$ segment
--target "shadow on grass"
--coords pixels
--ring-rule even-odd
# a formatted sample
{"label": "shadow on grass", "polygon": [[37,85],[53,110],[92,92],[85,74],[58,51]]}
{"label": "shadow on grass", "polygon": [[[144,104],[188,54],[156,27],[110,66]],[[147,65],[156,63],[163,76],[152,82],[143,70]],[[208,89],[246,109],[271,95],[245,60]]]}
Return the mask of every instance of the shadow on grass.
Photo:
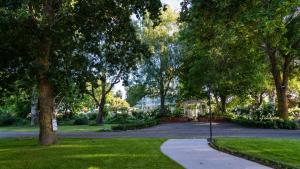
{"label": "shadow on grass", "polygon": [[163,155],[160,151],[160,145],[166,140],[162,139],[69,139],[61,140],[59,145],[47,146],[38,146],[36,143],[37,141],[33,139],[18,140],[14,139],[7,139],[3,140],[0,140],[1,147],[0,148],[0,169],[14,169],[18,168],[27,169],[75,169],[91,169],[95,168],[108,169],[128,168],[132,169],[137,168],[149,169],[156,168],[172,169],[181,168],[179,165]]}

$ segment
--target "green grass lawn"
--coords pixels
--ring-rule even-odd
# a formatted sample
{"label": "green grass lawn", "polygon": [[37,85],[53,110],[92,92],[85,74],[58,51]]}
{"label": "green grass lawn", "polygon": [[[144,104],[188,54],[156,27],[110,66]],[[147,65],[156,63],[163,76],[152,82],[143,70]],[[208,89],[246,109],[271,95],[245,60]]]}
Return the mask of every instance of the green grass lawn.
{"label": "green grass lawn", "polygon": [[294,139],[271,139],[249,138],[216,138],[215,141],[215,145],[225,149],[230,150],[234,152],[238,152],[250,156],[265,160],[269,160],[296,168],[300,168],[300,140]]}
{"label": "green grass lawn", "polygon": [[[99,126],[81,125],[66,125],[58,126],[58,131],[61,132],[78,132],[99,131],[102,129],[108,129],[112,126],[109,124],[104,124],[106,125]],[[28,132],[39,131],[39,129],[38,127],[22,126],[9,126],[7,127],[0,127],[0,131],[5,132],[11,131],[16,132]]]}
{"label": "green grass lawn", "polygon": [[166,139],[68,139],[60,140],[59,144],[51,146],[41,146],[37,145],[37,140],[33,139],[0,139],[0,168],[3,169],[180,169],[182,167],[165,156],[160,151],[160,146]]}

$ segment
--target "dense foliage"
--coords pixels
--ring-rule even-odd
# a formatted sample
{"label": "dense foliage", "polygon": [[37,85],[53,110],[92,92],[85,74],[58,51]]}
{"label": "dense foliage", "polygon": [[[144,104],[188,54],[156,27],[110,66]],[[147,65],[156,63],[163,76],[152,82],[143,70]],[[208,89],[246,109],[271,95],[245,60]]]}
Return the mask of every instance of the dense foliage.
{"label": "dense foliage", "polygon": [[205,92],[211,87],[213,99],[222,113],[227,111],[226,106],[238,97],[241,103],[252,99],[256,102],[250,104],[254,109],[258,109],[262,104],[263,98],[267,94],[271,101],[272,97],[271,91],[276,89],[277,103],[277,110],[281,118],[288,119],[288,99],[289,83],[294,73],[299,74],[296,63],[299,58],[299,27],[295,26],[299,24],[299,1],[238,1],[234,0],[226,1],[220,1],[212,0],[206,1],[184,0],[182,4],[181,21],[184,23],[181,32],[181,38],[185,50],[181,75],[181,89],[182,93],[185,98],[203,98]]}
{"label": "dense foliage", "polygon": [[[95,68],[90,68],[89,65],[99,62],[90,62],[90,57],[102,55],[95,61],[101,60],[103,56],[110,56],[106,60],[113,59],[114,63],[123,65],[123,60],[122,51],[126,54],[128,50],[135,53],[141,50],[140,48],[136,49],[128,49],[128,43],[135,43],[134,33],[135,31],[131,25],[131,19],[132,14],[136,14],[137,18],[141,17],[148,11],[155,24],[159,21],[158,16],[160,12],[161,3],[157,0],[141,1],[134,0],[132,1],[113,1],[109,0],[93,1],[61,0],[63,1],[46,0],[30,1],[1,1],[0,8],[0,45],[1,67],[0,71],[1,81],[1,91],[7,93],[15,89],[17,83],[21,83],[18,88],[31,86],[33,84],[38,84],[39,94],[40,144],[52,144],[56,142],[56,133],[51,128],[53,118],[54,120],[55,99],[55,95],[68,89],[68,85],[75,83],[81,90],[85,90],[85,83],[101,71],[93,72]],[[114,44],[111,46],[107,46],[108,54],[101,46],[102,43],[107,44]],[[117,49],[121,52],[116,55],[112,55],[113,49]],[[128,53],[129,58],[136,56]],[[108,73],[112,71],[104,66]],[[116,47],[120,44],[120,48]]]}

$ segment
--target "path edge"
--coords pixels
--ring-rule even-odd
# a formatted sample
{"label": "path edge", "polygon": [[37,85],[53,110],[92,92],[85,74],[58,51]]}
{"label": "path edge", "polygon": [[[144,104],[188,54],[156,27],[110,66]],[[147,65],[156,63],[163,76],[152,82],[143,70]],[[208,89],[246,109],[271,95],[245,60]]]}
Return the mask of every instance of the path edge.
{"label": "path edge", "polygon": [[183,168],[181,169],[185,169],[185,167],[181,164],[174,160],[162,151],[162,146],[168,141],[172,139],[166,139],[160,146],[160,151],[165,157],[169,158],[169,159],[177,164]]}
{"label": "path edge", "polygon": [[208,140],[208,145],[212,148],[218,151],[220,151],[224,153],[228,154],[241,158],[254,162],[270,167],[276,169],[298,169],[290,165],[280,163],[272,160],[264,159],[259,158],[248,155],[247,154],[225,148],[219,146],[215,144],[215,139],[213,139],[212,142],[209,142]]}

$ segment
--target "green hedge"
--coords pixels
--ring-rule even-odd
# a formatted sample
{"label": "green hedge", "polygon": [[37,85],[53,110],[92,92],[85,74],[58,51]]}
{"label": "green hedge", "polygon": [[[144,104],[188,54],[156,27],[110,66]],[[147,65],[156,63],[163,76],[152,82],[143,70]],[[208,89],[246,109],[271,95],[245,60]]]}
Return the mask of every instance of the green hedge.
{"label": "green hedge", "polygon": [[13,116],[9,113],[1,113],[0,116],[0,126],[7,126],[11,125],[16,124],[17,121],[16,117]]}
{"label": "green hedge", "polygon": [[247,127],[262,128],[279,129],[296,129],[298,128],[298,124],[296,122],[285,120],[270,120],[258,121],[241,118],[240,118],[232,120],[232,121],[243,126]]}
{"label": "green hedge", "polygon": [[111,127],[112,130],[131,130],[145,128],[154,126],[159,124],[159,121],[157,120],[150,120],[152,121],[139,122],[135,123],[123,124],[116,125]]}
{"label": "green hedge", "polygon": [[78,117],[80,118],[76,118],[74,122],[74,125],[88,125],[89,123],[89,119],[86,117]]}

